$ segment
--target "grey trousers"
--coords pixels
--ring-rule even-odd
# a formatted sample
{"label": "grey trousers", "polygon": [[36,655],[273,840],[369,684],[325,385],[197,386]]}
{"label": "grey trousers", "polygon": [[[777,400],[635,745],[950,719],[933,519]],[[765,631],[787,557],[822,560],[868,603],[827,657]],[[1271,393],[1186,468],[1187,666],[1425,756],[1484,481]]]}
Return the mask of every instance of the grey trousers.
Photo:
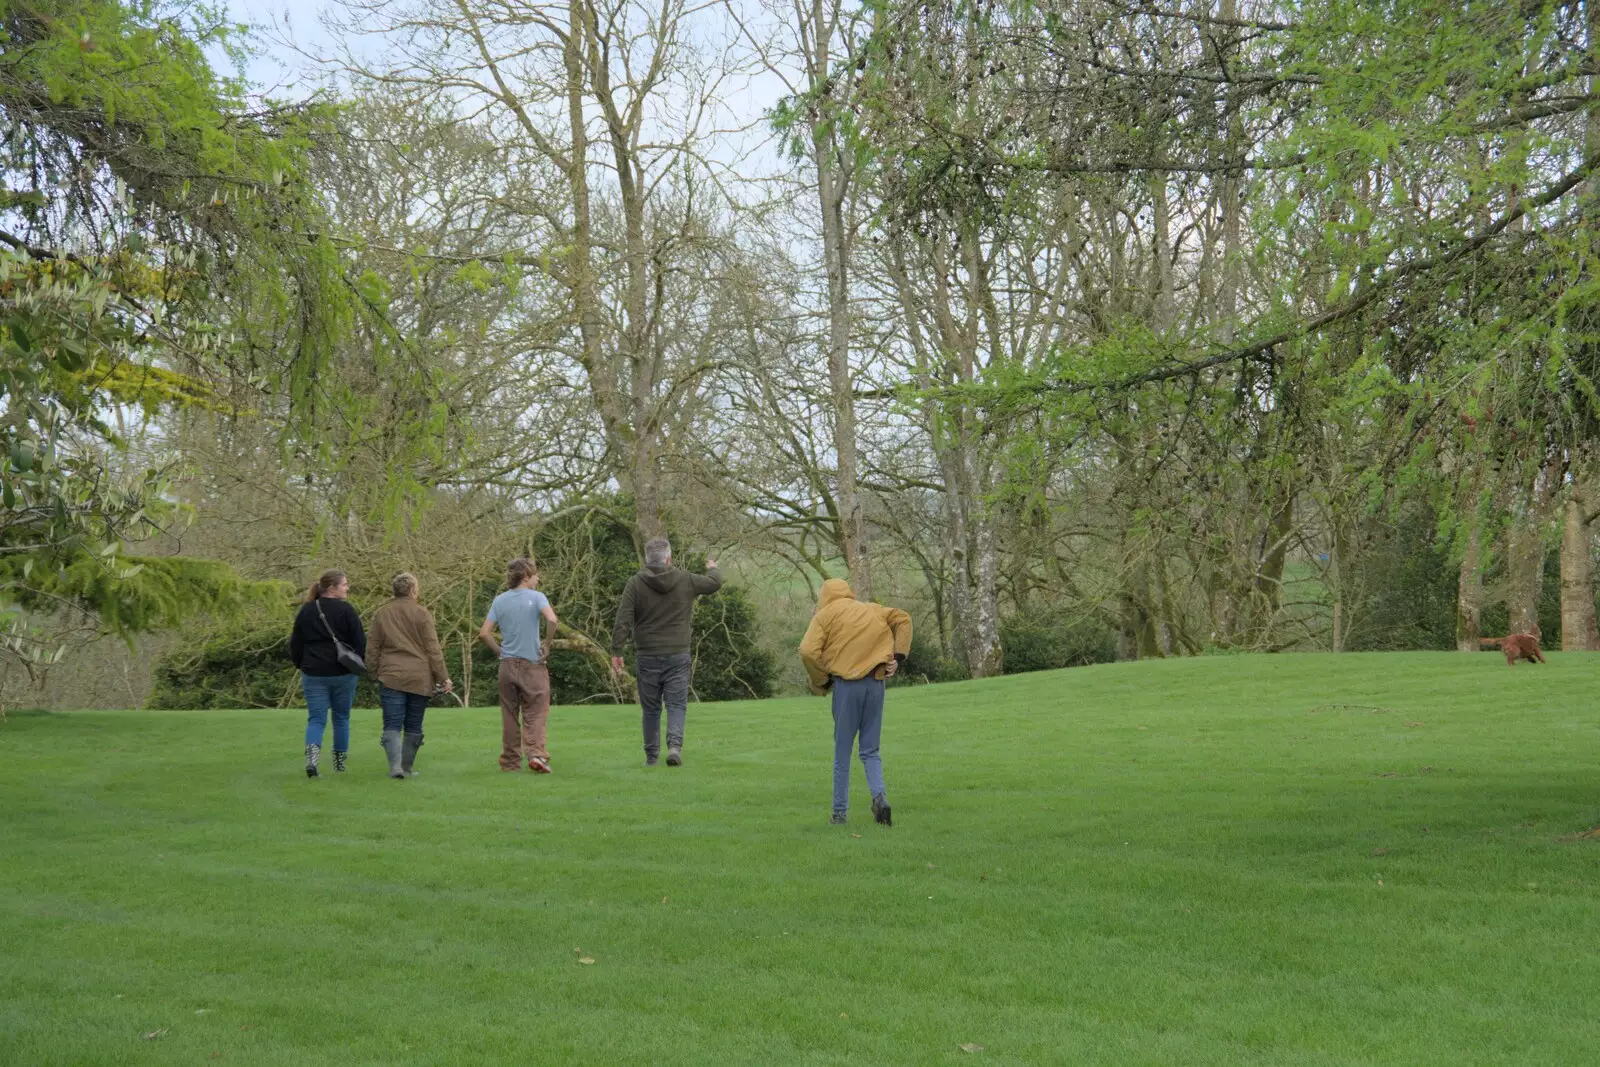
{"label": "grey trousers", "polygon": [[645,753],[648,758],[658,757],[660,747],[660,722],[663,703],[667,713],[667,744],[669,748],[682,748],[684,737],[687,697],[691,674],[691,655],[687,653],[664,655],[638,655],[636,663],[639,697],[642,710],[642,728]]}
{"label": "grey trousers", "polygon": [[847,680],[834,676],[832,680],[832,710],[835,726],[835,743],[833,773],[833,812],[846,813],[848,806],[850,759],[859,735],[859,755],[873,797],[885,796],[885,785],[879,751],[883,717],[885,686],[883,681],[868,677],[857,680]]}

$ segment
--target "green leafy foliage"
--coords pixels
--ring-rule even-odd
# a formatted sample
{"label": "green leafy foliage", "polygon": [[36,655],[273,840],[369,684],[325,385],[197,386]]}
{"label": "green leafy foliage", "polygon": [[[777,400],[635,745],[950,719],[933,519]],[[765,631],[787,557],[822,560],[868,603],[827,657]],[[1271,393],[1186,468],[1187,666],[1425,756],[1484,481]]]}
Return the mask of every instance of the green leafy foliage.
{"label": "green leafy foliage", "polygon": [[965,664],[961,659],[942,655],[935,641],[920,629],[914,627],[911,650],[894,677],[887,682],[891,686],[900,686],[964,680],[970,676]]}
{"label": "green leafy foliage", "polygon": [[1003,621],[1000,630],[1004,651],[1004,673],[1013,674],[1078,666],[1113,661],[1116,657],[1116,634],[1104,621],[1096,617],[1055,612],[1030,613],[1013,616]]}
{"label": "green leafy foliage", "polygon": [[[47,0],[0,5],[0,115],[8,125],[6,181],[28,183],[0,194],[0,389],[8,416],[0,433],[0,539],[8,578],[0,599],[33,610],[69,603],[122,635],[174,623],[199,606],[222,612],[242,605],[244,587],[217,563],[119,559],[119,544],[160,533],[181,517],[169,491],[170,466],[134,462],[125,425],[175,407],[232,407],[207,380],[225,377],[254,382],[253,405],[279,408],[289,420],[306,409],[307,387],[346,315],[330,245],[315,236],[316,201],[299,182],[315,133],[327,116],[319,109],[251,109],[240,85],[213,73],[206,49],[236,47],[237,28],[207,5],[124,4],[108,0]],[[237,345],[230,325],[267,318],[294,325],[276,336],[272,363]]]}
{"label": "green leafy foliage", "polygon": [[[281,707],[291,705],[299,695],[297,673],[288,659],[289,629],[287,624],[269,630],[237,625],[218,632],[193,631],[194,645],[168,653],[158,664],[148,707],[160,709],[244,708]],[[360,702],[372,707],[375,702]]]}

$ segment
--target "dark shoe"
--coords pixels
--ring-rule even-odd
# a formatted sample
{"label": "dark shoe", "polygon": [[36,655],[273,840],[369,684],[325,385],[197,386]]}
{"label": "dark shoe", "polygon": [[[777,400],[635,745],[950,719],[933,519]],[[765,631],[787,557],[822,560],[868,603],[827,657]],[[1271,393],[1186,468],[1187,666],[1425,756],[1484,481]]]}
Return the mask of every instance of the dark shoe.
{"label": "dark shoe", "polygon": [[657,756],[651,755],[647,755],[645,759],[645,765],[650,767],[657,766],[659,761]]}
{"label": "dark shoe", "polygon": [[401,767],[401,750],[402,742],[400,730],[382,730],[380,737],[380,743],[386,754],[389,766],[388,775],[392,778],[403,779],[405,774]]}
{"label": "dark shoe", "polygon": [[344,773],[347,769],[347,760],[348,752],[345,750],[336,750],[334,752],[334,768],[337,773]]}
{"label": "dark shoe", "polygon": [[892,827],[891,814],[891,809],[885,798],[880,796],[872,798],[872,809],[876,823]]}
{"label": "dark shoe", "polygon": [[842,812],[833,812],[830,818],[830,824],[835,825],[844,825],[847,821],[846,813]]}
{"label": "dark shoe", "polygon": [[402,747],[401,768],[404,774],[408,777],[415,775],[413,767],[418,750],[423,743],[423,733],[407,733],[403,737]]}
{"label": "dark shoe", "polygon": [[320,745],[308,744],[305,746],[306,768],[306,777],[311,778],[320,777],[319,767]]}
{"label": "dark shoe", "polygon": [[682,766],[681,750],[677,747],[673,747],[668,750],[666,760],[666,764],[673,767]]}

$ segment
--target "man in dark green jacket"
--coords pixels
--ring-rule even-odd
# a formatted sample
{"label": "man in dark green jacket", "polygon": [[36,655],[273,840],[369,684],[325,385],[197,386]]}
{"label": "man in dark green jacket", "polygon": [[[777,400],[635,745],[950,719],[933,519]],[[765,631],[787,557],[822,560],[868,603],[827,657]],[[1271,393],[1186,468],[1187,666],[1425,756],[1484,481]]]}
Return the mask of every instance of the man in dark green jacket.
{"label": "man in dark green jacket", "polygon": [[680,766],[691,672],[690,646],[695,598],[718,591],[723,582],[714,560],[707,560],[707,574],[701,577],[671,566],[671,546],[665,538],[656,538],[645,544],[646,567],[630,578],[624,590],[613,627],[612,670],[621,673],[623,666],[622,654],[630,637],[635,643],[638,690],[643,716],[642,720],[646,765],[656,765],[659,756],[661,707],[664,701],[667,712],[667,765]]}

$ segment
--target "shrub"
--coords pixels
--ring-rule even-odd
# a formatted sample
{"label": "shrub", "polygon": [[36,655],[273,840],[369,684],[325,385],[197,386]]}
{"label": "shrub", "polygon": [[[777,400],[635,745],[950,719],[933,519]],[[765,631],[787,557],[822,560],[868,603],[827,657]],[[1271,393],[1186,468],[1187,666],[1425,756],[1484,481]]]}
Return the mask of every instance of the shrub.
{"label": "shrub", "polygon": [[1040,614],[1016,615],[1001,622],[1000,633],[1004,653],[1003,668],[1008,675],[1114,661],[1116,654],[1116,633],[1097,617],[1054,612]]}
{"label": "shrub", "polygon": [[941,655],[936,643],[919,629],[914,629],[911,649],[906,660],[889,684],[894,685],[910,685],[964,680],[970,675],[963,661]]}

